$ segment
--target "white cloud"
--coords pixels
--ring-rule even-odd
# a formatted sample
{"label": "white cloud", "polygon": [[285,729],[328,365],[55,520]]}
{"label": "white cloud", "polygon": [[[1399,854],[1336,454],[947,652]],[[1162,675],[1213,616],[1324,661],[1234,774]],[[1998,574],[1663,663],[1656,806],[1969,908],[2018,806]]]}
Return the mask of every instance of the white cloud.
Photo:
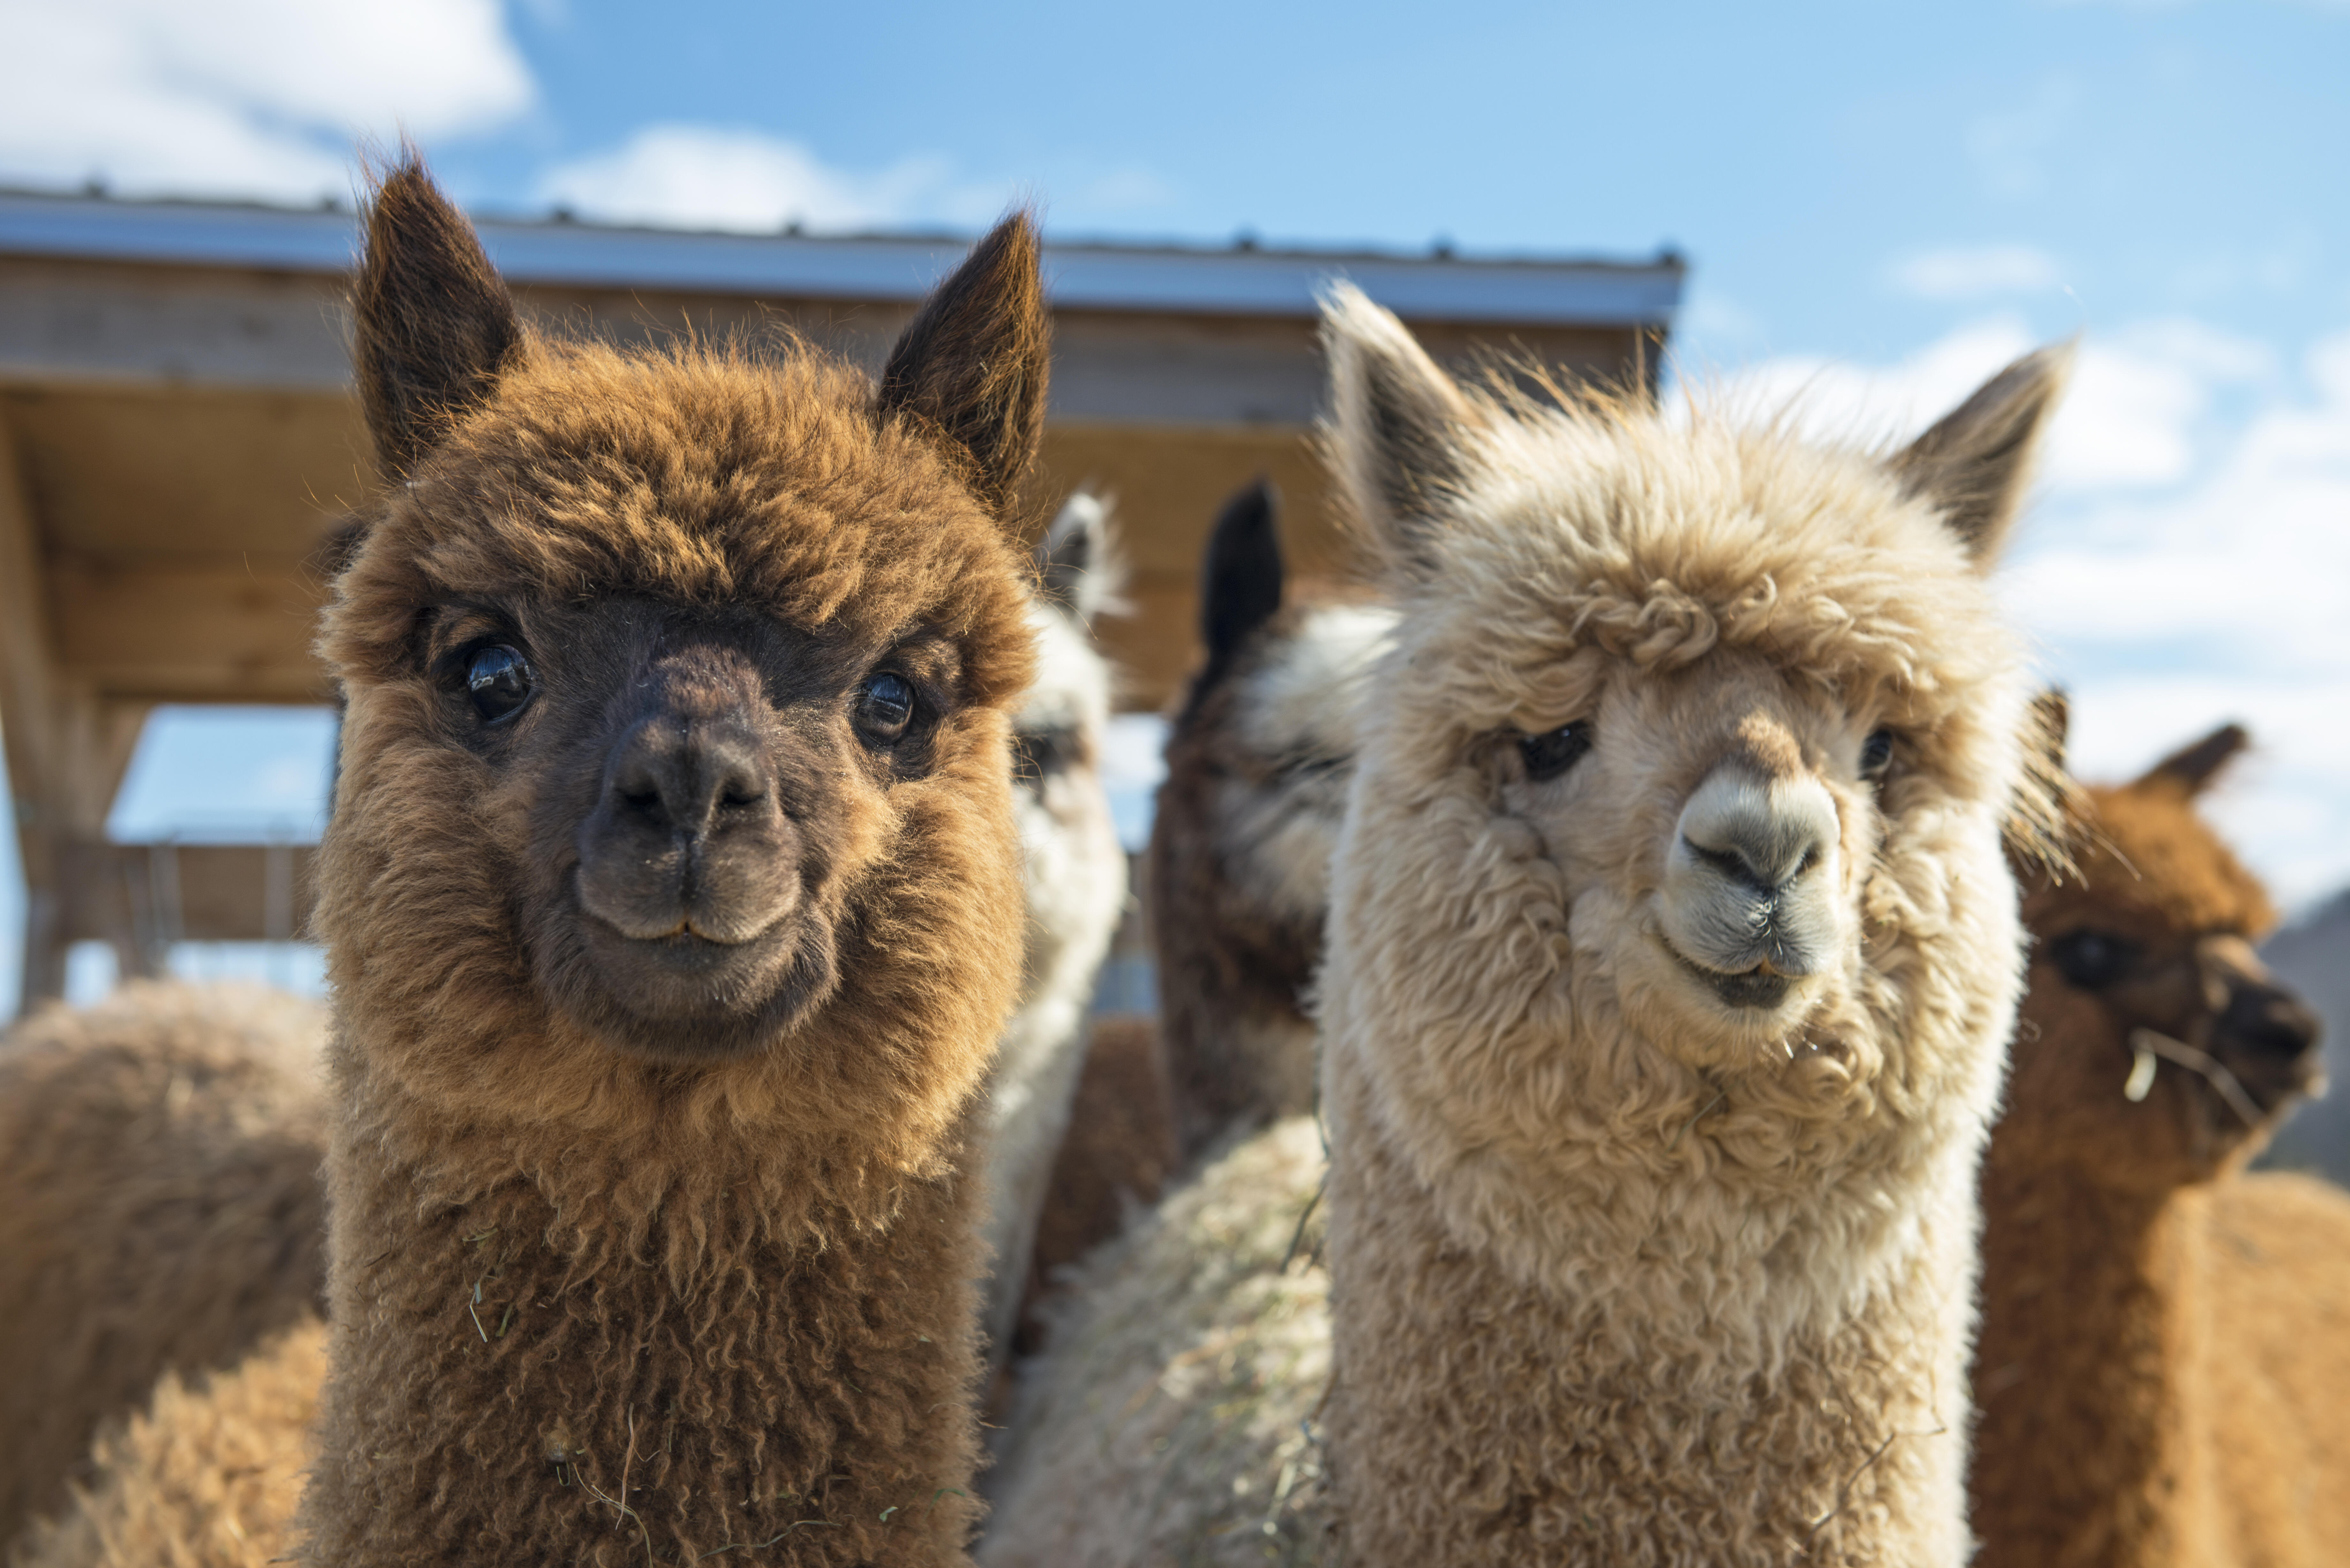
{"label": "white cloud", "polygon": [[[2176,483],[2191,472],[2217,388],[2258,380],[2273,374],[2272,357],[2264,347],[2192,321],[2165,320],[2085,340],[2079,348],[2072,384],[2051,436],[2043,478],[2053,487],[2075,491]],[[1869,367],[1820,358],[1787,357],[1766,360],[1728,379],[1724,392],[1742,407],[1763,409],[1794,407],[1801,427],[1819,435],[1884,441],[1905,439],[1956,406],[1999,369],[2037,346],[2022,317],[2000,314],[1965,325],[1894,366]]]}
{"label": "white cloud", "polygon": [[2061,284],[2062,275],[2054,259],[2034,246],[2010,244],[1944,248],[1915,254],[1898,262],[1891,270],[1892,282],[1902,291],[1926,300],[1962,300],[2049,291]]}
{"label": "white cloud", "polygon": [[[2267,347],[2187,318],[2149,321],[2084,341],[2074,385],[2053,429],[2040,499],[2002,575],[2002,595],[2043,648],[2046,672],[2074,691],[2075,763],[2085,777],[2125,777],[2222,721],[2245,721],[2260,748],[2213,809],[2251,860],[2287,902],[2303,903],[2350,883],[2350,332],[2322,340],[2287,369]],[[1749,410],[1775,410],[1795,400],[1798,426],[1822,434],[1906,439],[2033,342],[2021,319],[2001,316],[1972,322],[1895,365],[1871,367],[1813,358],[1768,360],[1726,381],[1721,395]]]}
{"label": "white cloud", "polygon": [[349,191],[352,142],[364,136],[385,140],[403,131],[423,139],[482,130],[510,119],[531,105],[536,88],[496,0],[414,0],[390,6],[340,0],[0,0],[0,179],[51,183],[101,178],[119,190],[304,199]]}
{"label": "white cloud", "polygon": [[957,180],[942,160],[909,159],[876,172],[860,174],[828,167],[803,144],[748,129],[672,123],[644,126],[618,149],[563,163],[540,181],[539,197],[599,221],[769,233],[793,222],[810,229],[837,232],[920,222],[972,224],[995,215],[1014,192]]}

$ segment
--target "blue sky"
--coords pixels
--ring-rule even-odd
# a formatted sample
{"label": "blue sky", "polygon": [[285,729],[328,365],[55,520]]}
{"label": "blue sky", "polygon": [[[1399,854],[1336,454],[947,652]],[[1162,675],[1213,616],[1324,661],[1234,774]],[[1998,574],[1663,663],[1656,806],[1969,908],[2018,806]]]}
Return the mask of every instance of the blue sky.
{"label": "blue sky", "polygon": [[[2220,807],[2259,866],[2297,903],[2350,880],[2350,214],[2341,175],[2350,121],[2350,3],[1582,5],[754,5],[416,0],[399,7],[287,0],[0,0],[0,182],[305,199],[349,191],[352,139],[408,128],[462,199],[483,208],[742,228],[977,227],[1015,196],[1039,197],[1059,234],[1420,247],[1442,237],[1470,253],[1683,250],[1696,269],[1678,348],[1685,366],[1753,399],[1805,394],[1825,425],[1912,429],[2032,341],[2080,332],[2085,358],[2009,589],[2076,699],[2080,761],[2092,774],[2129,771],[2226,716],[2248,718],[2263,745]],[[270,767],[250,740],[210,746],[192,730],[176,779]],[[170,826],[169,790],[142,822]]]}

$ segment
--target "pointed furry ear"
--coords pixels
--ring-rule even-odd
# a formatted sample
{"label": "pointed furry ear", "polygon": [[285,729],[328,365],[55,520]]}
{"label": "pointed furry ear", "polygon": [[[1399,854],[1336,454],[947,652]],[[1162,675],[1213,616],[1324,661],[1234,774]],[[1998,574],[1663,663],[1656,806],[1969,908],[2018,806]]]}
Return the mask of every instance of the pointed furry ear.
{"label": "pointed furry ear", "polygon": [[1080,622],[1089,625],[1097,616],[1114,610],[1122,574],[1115,556],[1108,502],[1082,487],[1071,494],[1035,548],[1034,558],[1040,586],[1047,597],[1068,607]]}
{"label": "pointed furry ear", "polygon": [[388,473],[404,473],[437,443],[458,419],[487,395],[499,375],[525,348],[525,331],[505,286],[484,254],[471,223],[446,200],[412,153],[378,184],[369,206],[366,252],[355,293],[356,332],[355,366],[365,412],[380,461]]}
{"label": "pointed furry ear", "polygon": [[1279,612],[1284,592],[1285,569],[1277,533],[1278,493],[1268,480],[1260,478],[1231,497],[1219,515],[1201,561],[1200,586],[1201,629],[1208,658],[1199,683],[1202,689],[1214,684],[1247,638]]}
{"label": "pointed furry ear", "polygon": [[2041,348],[2008,366],[1893,459],[1892,466],[1906,491],[1937,504],[1979,566],[1986,566],[1996,558],[2017,515],[2031,479],[2039,442],[2069,377],[2074,355],[2072,343]]}
{"label": "pointed furry ear", "polygon": [[2004,835],[2012,863],[2025,873],[2059,882],[2076,872],[2075,856],[2089,812],[2085,795],[2065,767],[2069,723],[2069,698],[2061,688],[2048,688],[2033,698],[2023,722],[2024,770],[2010,805]]}
{"label": "pointed furry ear", "polygon": [[2028,732],[2035,753],[2052,768],[2061,772],[2066,768],[2069,736],[2069,696],[2062,688],[2051,687],[2041,691],[2032,701]]}
{"label": "pointed furry ear", "polygon": [[1343,282],[1331,286],[1324,299],[1323,341],[1330,362],[1332,415],[1326,442],[1344,491],[1365,526],[1382,573],[1392,582],[1424,579],[1439,566],[1438,514],[1442,499],[1464,487],[1473,464],[1471,435],[1483,421],[1477,409],[1392,314],[1373,303],[1354,286]]}
{"label": "pointed furry ear", "polygon": [[2199,794],[2211,784],[2232,760],[2251,746],[2249,732],[2240,724],[2230,723],[2164,758],[2140,778],[2135,787],[2167,787],[2189,797]]}
{"label": "pointed furry ear", "polygon": [[1039,270],[1040,244],[1032,213],[1021,210],[1004,218],[931,295],[892,350],[883,372],[877,405],[884,415],[903,411],[928,422],[961,446],[975,462],[974,486],[990,507],[1003,515],[1037,447],[1045,414],[1050,335]]}

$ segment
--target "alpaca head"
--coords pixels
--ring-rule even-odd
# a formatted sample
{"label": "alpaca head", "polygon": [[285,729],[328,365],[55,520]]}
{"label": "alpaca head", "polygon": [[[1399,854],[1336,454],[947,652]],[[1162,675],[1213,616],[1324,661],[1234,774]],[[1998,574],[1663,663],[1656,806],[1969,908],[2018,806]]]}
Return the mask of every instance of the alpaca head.
{"label": "alpaca head", "polygon": [[920,1101],[942,1116],[975,1083],[1015,973],[1018,912],[1006,733],[1033,659],[1009,503],[1041,426],[1046,335],[1029,222],[1009,218],[931,298],[894,349],[880,384],[801,348],[629,351],[548,336],[522,322],[469,227],[412,163],[376,192],[357,304],[359,383],[390,486],[351,549],[320,642],[349,704],[321,918],[345,1013],[369,1022],[379,1067],[484,1113],[583,1114],[612,1083],[763,1085],[765,1104],[816,1102],[841,1119]]}
{"label": "alpaca head", "polygon": [[2023,908],[2034,945],[2007,1103],[1995,1144],[2002,1161],[2072,1167],[2114,1189],[2157,1193],[2241,1166],[2256,1153],[2298,1098],[2322,1086],[2316,1015],[2268,972],[2252,948],[2276,920],[2262,887],[2195,811],[2195,801],[2251,742],[2242,728],[2230,724],[2166,758],[2131,784],[2086,791],[2076,876],[2032,884]]}
{"label": "alpaca head", "polygon": [[1222,1115],[1302,1111],[1310,1102],[1310,1028],[1303,998],[1321,953],[1330,859],[1341,819],[1354,750],[1353,714],[1362,684],[1394,618],[1376,604],[1287,600],[1274,492],[1262,481],[1234,494],[1217,521],[1201,566],[1201,631],[1207,656],[1171,725],[1151,846],[1153,923],[1178,1077],[1188,1081],[1188,1034],[1209,1031],[1233,1043],[1237,1063],[1219,1054],[1197,1064],[1202,1075],[1228,1079],[1253,1061],[1273,1072],[1271,1104],[1233,1083],[1184,1084],[1185,1141],[1195,1147],[1222,1129]]}
{"label": "alpaca head", "polygon": [[1401,619],[1362,720],[1363,753],[1337,872],[1329,997],[1421,1168],[1466,1161],[1645,1160],[1728,1158],[1764,1182],[1808,1183],[1816,1155],[1891,1124],[1990,1098],[2015,991],[2019,933],[2000,836],[2022,772],[2023,666],[1985,580],[2028,480],[2028,461],[2065,370],[2061,352],[2016,363],[1907,449],[1889,455],[1833,450],[1698,413],[1683,427],[1644,407],[1592,400],[1556,409],[1456,386],[1388,313],[1343,290],[1328,310],[1335,409],[1330,450]]}
{"label": "alpaca head", "polygon": [[1083,984],[1116,922],[1127,888],[1125,864],[1100,777],[1100,753],[1111,709],[1114,674],[1091,633],[1097,617],[1117,613],[1120,573],[1113,547],[1108,504],[1084,489],[1070,496],[1034,551],[1039,593],[1027,614],[1037,649],[1036,680],[1014,716],[1013,766],[1029,914],[1026,976],[1031,991],[1054,984],[1068,954],[1087,971],[1066,981]]}

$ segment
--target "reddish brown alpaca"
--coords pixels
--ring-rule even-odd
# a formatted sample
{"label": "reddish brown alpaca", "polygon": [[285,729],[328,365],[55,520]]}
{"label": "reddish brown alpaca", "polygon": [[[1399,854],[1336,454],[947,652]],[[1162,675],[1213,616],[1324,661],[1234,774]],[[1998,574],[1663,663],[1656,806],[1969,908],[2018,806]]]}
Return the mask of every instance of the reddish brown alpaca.
{"label": "reddish brown alpaca", "polygon": [[1970,1488],[1984,1563],[2141,1567],[2335,1563],[2350,1530],[2350,1198],[2307,1178],[2241,1173],[2317,1070],[2315,1019],[2268,977],[2250,947],[2274,921],[2265,893],[2193,811],[2193,800],[2246,741],[2232,726],[2170,757],[2128,786],[2088,791],[2078,877],[2038,882],[2024,909],[2036,941],[2007,1100],[1985,1163],[1983,1312],[1974,1380],[1980,1417]]}
{"label": "reddish brown alpaca", "polygon": [[[1008,715],[1032,670],[1026,589],[1006,510],[1040,428],[1047,356],[1033,228],[1007,220],[922,307],[879,383],[802,351],[626,354],[525,328],[464,222],[411,164],[378,192],[358,301],[359,381],[381,458],[393,477],[338,581],[319,644],[349,702],[317,916],[337,992],[328,1171],[330,1343],[297,1553],[317,1564],[691,1563],[723,1551],[762,1563],[961,1563],[971,1523],[974,1184],[962,1176],[978,1095],[1018,977],[1022,905],[1009,794]],[[164,1541],[143,1560],[195,1560]]]}

